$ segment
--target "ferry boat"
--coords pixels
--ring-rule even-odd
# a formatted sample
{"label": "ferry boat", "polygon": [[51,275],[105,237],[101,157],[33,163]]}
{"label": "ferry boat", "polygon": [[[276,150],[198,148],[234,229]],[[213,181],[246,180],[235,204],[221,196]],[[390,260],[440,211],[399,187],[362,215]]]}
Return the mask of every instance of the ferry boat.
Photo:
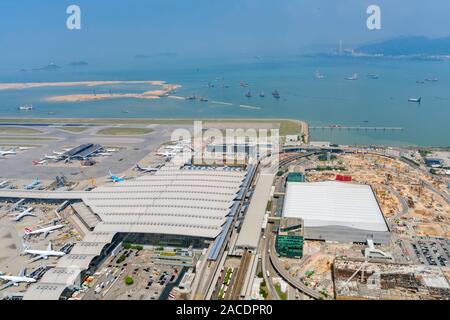
{"label": "ferry boat", "polygon": [[33,110],[35,108],[31,105],[25,105],[21,106],[17,109],[24,111],[25,111]]}
{"label": "ferry boat", "polygon": [[280,97],[280,96],[279,92],[275,89],[272,93],[273,97],[277,99],[281,98]]}
{"label": "ferry boat", "polygon": [[413,102],[421,104],[419,103],[421,103],[421,99],[423,98],[420,97],[418,98],[412,98],[408,99],[408,102]]}
{"label": "ferry boat", "polygon": [[319,70],[316,71],[316,77],[315,75],[316,79],[324,79],[324,75],[319,72]]}
{"label": "ferry boat", "polygon": [[353,81],[358,79],[358,77],[357,73],[355,73],[350,77],[346,77],[345,80],[348,80]]}

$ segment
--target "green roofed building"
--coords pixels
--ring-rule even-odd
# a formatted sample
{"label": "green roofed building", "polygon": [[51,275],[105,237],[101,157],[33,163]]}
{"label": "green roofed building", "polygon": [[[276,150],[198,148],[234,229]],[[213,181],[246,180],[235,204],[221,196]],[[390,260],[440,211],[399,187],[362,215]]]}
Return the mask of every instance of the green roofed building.
{"label": "green roofed building", "polygon": [[289,182],[305,182],[305,177],[303,173],[295,172],[290,172],[287,177],[286,181]]}
{"label": "green roofed building", "polygon": [[281,218],[277,236],[276,241],[276,248],[277,252],[280,256],[292,258],[301,258],[303,254],[303,245],[304,241],[303,230],[303,220],[296,218]]}

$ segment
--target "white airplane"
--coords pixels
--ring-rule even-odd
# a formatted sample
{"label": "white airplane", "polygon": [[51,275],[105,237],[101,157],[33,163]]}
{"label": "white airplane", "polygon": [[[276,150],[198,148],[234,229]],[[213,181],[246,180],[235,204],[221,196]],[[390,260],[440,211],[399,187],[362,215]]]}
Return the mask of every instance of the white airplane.
{"label": "white airplane", "polygon": [[153,167],[142,167],[138,164],[136,164],[136,168],[138,171],[145,172],[155,172],[159,170],[159,168]]}
{"label": "white airplane", "polygon": [[47,160],[58,160],[59,158],[59,156],[50,156],[46,154],[45,153],[44,159]]}
{"label": "white airplane", "polygon": [[178,153],[172,152],[158,152],[157,155],[167,157],[172,157],[176,155]]}
{"label": "white airplane", "polygon": [[13,220],[17,222],[21,221],[20,220],[26,216],[36,216],[36,215],[31,213],[34,209],[35,208],[32,207],[28,208],[16,216],[15,216]]}
{"label": "white airplane", "polygon": [[61,152],[53,151],[53,154],[60,156],[64,154],[64,152]]}
{"label": "white airplane", "polygon": [[0,150],[0,156],[12,155],[16,155],[17,154],[16,151],[15,151],[13,149],[6,151]]}
{"label": "white airplane", "polygon": [[26,269],[22,268],[18,276],[6,276],[4,275],[0,276],[0,280],[7,281],[7,284],[1,288],[4,289],[12,285],[17,286],[21,283],[33,283],[37,281],[36,279],[29,277],[26,276]]}
{"label": "white airplane", "polygon": [[10,210],[13,211],[17,209],[25,200],[26,199],[20,199],[20,200],[12,205]]}
{"label": "white airplane", "polygon": [[9,181],[7,180],[0,182],[0,189],[6,187],[7,186]]}
{"label": "white airplane", "polygon": [[23,254],[29,254],[33,256],[35,256],[28,262],[33,262],[38,260],[41,259],[48,259],[48,257],[52,257],[52,256],[56,257],[60,257],[66,255],[66,253],[65,252],[53,250],[51,242],[49,242],[49,243],[46,250],[34,250],[29,248],[28,246],[24,245],[24,249]]}
{"label": "white airplane", "polygon": [[33,230],[30,228],[25,228],[25,235],[27,236],[38,235],[42,233],[44,234],[44,238],[48,236],[48,234],[52,233],[56,230],[64,227],[64,225],[54,225],[56,226],[52,226],[35,230]]}

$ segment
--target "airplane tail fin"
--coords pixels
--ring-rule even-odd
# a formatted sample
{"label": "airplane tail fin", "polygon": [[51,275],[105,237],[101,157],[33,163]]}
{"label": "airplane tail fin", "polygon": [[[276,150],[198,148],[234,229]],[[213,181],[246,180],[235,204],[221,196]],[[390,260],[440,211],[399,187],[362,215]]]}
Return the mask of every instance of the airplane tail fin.
{"label": "airplane tail fin", "polygon": [[31,233],[32,231],[32,229],[27,227],[27,228],[24,229],[25,234],[27,234],[27,235]]}
{"label": "airplane tail fin", "polygon": [[47,247],[47,251],[52,251],[52,245],[51,241],[50,241]]}

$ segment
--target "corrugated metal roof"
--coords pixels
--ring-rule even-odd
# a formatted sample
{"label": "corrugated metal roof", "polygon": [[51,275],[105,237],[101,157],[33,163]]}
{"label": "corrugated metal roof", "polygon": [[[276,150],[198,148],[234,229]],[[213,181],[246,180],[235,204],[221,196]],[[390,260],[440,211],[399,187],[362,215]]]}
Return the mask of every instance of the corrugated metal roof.
{"label": "corrugated metal roof", "polygon": [[341,226],[363,230],[378,231],[389,231],[372,189],[369,185],[362,185],[332,181],[306,183],[288,182],[283,209],[283,217],[298,217],[303,219],[305,227]]}

